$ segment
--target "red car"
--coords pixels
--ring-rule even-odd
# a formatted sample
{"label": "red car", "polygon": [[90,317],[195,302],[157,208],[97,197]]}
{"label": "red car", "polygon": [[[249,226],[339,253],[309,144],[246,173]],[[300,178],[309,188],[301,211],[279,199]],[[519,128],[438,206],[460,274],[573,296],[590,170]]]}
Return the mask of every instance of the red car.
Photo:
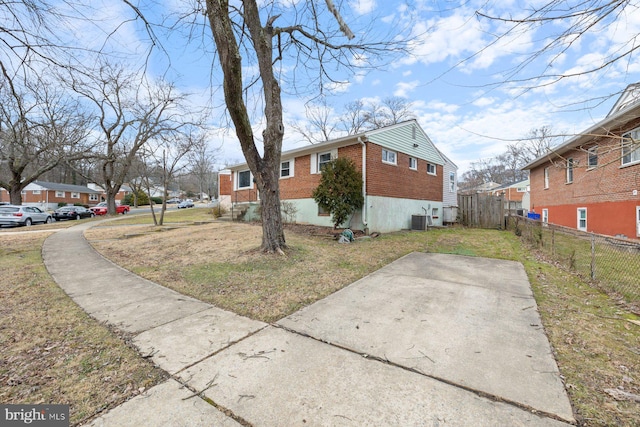
{"label": "red car", "polygon": [[[106,215],[108,211],[107,203],[106,202],[102,202],[95,206],[96,207],[91,207],[90,210],[96,215]],[[129,212],[130,210],[130,206],[128,205],[116,205],[116,213],[119,214],[125,214]]]}

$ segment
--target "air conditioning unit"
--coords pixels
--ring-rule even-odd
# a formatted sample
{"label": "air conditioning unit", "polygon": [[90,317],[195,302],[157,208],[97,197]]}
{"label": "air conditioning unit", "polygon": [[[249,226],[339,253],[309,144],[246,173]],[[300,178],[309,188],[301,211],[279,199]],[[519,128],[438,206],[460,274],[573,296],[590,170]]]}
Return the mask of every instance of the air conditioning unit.
{"label": "air conditioning unit", "polygon": [[425,231],[426,229],[426,215],[412,215],[411,226],[411,230],[420,231]]}

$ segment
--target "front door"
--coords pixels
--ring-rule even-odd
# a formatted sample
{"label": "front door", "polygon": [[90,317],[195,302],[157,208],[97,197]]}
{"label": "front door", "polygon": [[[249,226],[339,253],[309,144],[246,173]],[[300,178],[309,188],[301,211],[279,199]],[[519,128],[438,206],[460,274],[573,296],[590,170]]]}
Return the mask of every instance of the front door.
{"label": "front door", "polygon": [[636,209],[636,231],[637,237],[640,237],[640,206],[637,206]]}

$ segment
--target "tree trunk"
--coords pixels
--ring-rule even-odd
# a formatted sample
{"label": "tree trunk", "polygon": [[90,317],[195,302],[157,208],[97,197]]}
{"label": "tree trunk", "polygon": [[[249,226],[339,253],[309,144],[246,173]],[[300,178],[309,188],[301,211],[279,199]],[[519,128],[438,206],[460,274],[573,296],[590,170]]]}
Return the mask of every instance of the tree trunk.
{"label": "tree trunk", "polygon": [[22,188],[20,184],[14,185],[13,182],[9,189],[10,201],[11,205],[21,205],[22,203],[22,198],[21,194]]}
{"label": "tree trunk", "polygon": [[283,229],[280,200],[278,176],[274,177],[272,171],[273,167],[265,166],[261,176],[257,178],[258,187],[260,190],[260,198],[262,218],[262,227],[263,231],[262,240],[262,250],[269,253],[282,253],[282,249],[286,247],[285,237]]}
{"label": "tree trunk", "polygon": [[282,108],[279,85],[272,68],[272,38],[271,21],[265,29],[261,26],[260,15],[255,0],[243,0],[244,10],[243,19],[251,34],[251,43],[257,57],[264,94],[266,127],[263,132],[264,157],[261,157],[256,147],[251,122],[243,96],[242,59],[231,21],[228,1],[218,0],[206,0],[207,13],[224,77],[223,84],[226,104],[245,158],[260,191],[262,212],[263,232],[262,251],[280,253],[286,247],[280,209],[279,186],[279,166],[284,128],[282,124]]}

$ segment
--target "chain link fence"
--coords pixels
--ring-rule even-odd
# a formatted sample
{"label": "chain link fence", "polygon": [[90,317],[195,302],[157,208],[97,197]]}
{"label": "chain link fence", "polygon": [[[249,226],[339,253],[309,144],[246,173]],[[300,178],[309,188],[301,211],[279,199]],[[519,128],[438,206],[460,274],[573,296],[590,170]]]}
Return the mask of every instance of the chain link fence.
{"label": "chain link fence", "polygon": [[640,303],[640,242],[589,233],[557,225],[549,224],[519,216],[508,216],[508,229],[520,236],[528,244],[598,288],[614,296],[623,298],[626,303],[637,307]]}

